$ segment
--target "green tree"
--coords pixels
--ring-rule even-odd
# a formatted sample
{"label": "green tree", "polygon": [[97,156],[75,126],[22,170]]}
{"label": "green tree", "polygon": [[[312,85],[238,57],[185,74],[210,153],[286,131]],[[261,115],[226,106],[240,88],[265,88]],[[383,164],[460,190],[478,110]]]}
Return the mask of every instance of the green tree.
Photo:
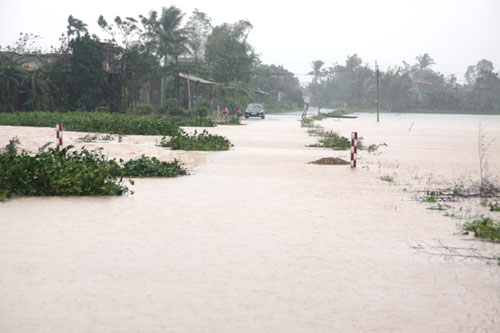
{"label": "green tree", "polygon": [[88,110],[94,110],[103,103],[103,93],[106,86],[106,76],[103,67],[103,50],[101,44],[97,38],[86,33],[86,34],[70,40],[69,46],[71,50],[70,69],[71,80],[69,82],[69,87],[70,103],[73,108],[82,108]]}
{"label": "green tree", "polygon": [[19,100],[20,88],[24,86],[25,82],[29,77],[28,73],[25,68],[21,64],[21,59],[15,60],[4,54],[0,54],[0,112],[12,112],[19,109]]}
{"label": "green tree", "polygon": [[205,57],[205,47],[208,37],[211,33],[213,28],[211,22],[211,20],[205,13],[201,12],[197,9],[195,9],[190,17],[187,22],[185,27],[188,32],[189,40],[188,44],[196,63],[204,61]]}
{"label": "green tree", "polygon": [[324,73],[322,70],[324,63],[322,60],[315,60],[311,62],[311,66],[313,70],[307,74],[313,76],[312,82],[315,84],[318,84],[321,78],[323,77]]}
{"label": "green tree", "polygon": [[223,82],[238,81],[249,82],[251,78],[253,68],[256,61],[257,57],[249,43],[247,42],[247,38],[252,26],[248,21],[242,20],[234,24],[223,24],[214,28],[212,32],[207,38],[205,55],[207,64],[211,70],[212,76],[217,82]]}

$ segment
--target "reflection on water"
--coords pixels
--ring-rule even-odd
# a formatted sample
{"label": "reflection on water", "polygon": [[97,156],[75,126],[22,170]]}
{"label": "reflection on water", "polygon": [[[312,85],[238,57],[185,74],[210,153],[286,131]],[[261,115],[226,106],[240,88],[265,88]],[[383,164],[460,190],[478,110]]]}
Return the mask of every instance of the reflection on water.
{"label": "reflection on water", "polygon": [[[378,124],[374,114],[362,114],[356,119],[326,119],[319,124],[346,136],[357,130],[366,144],[386,142],[376,153],[361,152],[358,168],[354,170],[346,166],[320,166],[307,163],[323,157],[349,158],[349,153],[304,147],[317,140],[300,127],[299,113],[284,115],[266,115],[266,119],[243,120],[244,126],[220,126],[208,130],[228,137],[236,145],[231,151],[214,153],[169,151],[156,145],[160,137],[126,136],[123,142],[85,144],[86,148],[101,146],[110,157],[132,158],[145,154],[167,160],[179,157],[191,169],[191,176],[169,179],[135,179],[134,195],[108,198],[21,198],[0,204],[0,309],[0,327],[5,331],[73,331],[76,326],[94,331],[129,330],[156,331],[316,331],[360,331],[377,329],[383,331],[492,331],[499,325],[498,268],[479,262],[459,262],[438,256],[419,255],[410,245],[416,243],[434,246],[476,247],[479,251],[494,251],[498,245],[464,241],[456,233],[456,221],[415,201],[411,190],[425,186],[429,180],[449,184],[457,177],[477,177],[477,144],[479,119],[486,117],[485,128],[492,139],[500,136],[500,116],[411,115],[383,114]],[[23,127],[0,127],[0,145],[17,134],[25,148],[34,151],[55,136],[54,130]],[[490,147],[490,171],[500,171],[500,142],[498,138]],[[78,145],[77,138],[87,134],[64,132],[66,142]],[[379,175],[391,174],[397,180],[392,184],[380,181]]]}

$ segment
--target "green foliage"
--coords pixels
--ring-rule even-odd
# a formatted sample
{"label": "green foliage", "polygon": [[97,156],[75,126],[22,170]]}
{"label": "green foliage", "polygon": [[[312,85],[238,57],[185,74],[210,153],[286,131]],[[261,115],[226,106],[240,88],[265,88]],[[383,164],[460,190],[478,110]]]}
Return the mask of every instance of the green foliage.
{"label": "green foliage", "polygon": [[383,181],[390,182],[392,183],[394,180],[395,179],[391,176],[387,175],[383,176],[382,176],[379,178]]}
{"label": "green foliage", "polygon": [[275,113],[292,111],[296,111],[300,109],[297,105],[297,104],[292,101],[288,100],[284,100],[286,101],[276,102],[266,104],[266,112],[269,113]]}
{"label": "green foliage", "polygon": [[500,241],[500,222],[489,218],[482,217],[471,222],[468,222],[463,225],[463,231],[471,231],[475,233],[475,237],[488,240],[497,242]]}
{"label": "green foliage", "polygon": [[252,48],[247,41],[247,37],[252,27],[249,21],[242,20],[234,24],[229,24],[225,23],[212,29],[212,33],[208,36],[206,44],[206,62],[212,70],[212,75],[216,82],[223,82],[238,81],[249,82],[251,77],[252,68],[257,57]]}
{"label": "green foliage", "polygon": [[167,112],[171,115],[182,115],[183,113],[183,111],[178,102],[177,99],[173,98],[170,98],[166,100],[166,108]]}
{"label": "green foliage", "polygon": [[173,116],[156,116],[158,115],[138,116],[113,113],[81,112],[55,113],[42,112],[18,112],[14,113],[0,113],[0,125],[25,126],[48,127],[53,127],[62,122],[64,130],[73,131],[107,133],[116,133],[142,135],[165,135],[170,136],[178,133],[178,126],[197,126],[212,127],[215,125],[212,120],[204,118]]}
{"label": "green foliage", "polygon": [[[497,115],[500,111],[500,74],[494,71],[493,63],[484,59],[466,69],[466,84],[459,84],[456,75],[446,76],[433,70],[434,60],[426,53],[417,57],[414,66],[404,62],[400,65],[390,67],[385,71],[379,71],[379,108],[396,112],[422,112],[451,111],[461,113],[477,112]],[[357,110],[376,107],[377,103],[377,71],[362,63],[361,59],[355,54],[346,59],[345,65],[340,64],[327,68],[321,68],[325,64],[318,59],[312,63],[313,69],[312,73],[313,81],[308,88],[313,105],[323,104],[332,107],[340,108],[346,105]]]}
{"label": "green foliage", "polygon": [[206,101],[202,101],[197,107],[195,110],[195,114],[196,113],[198,117],[203,118],[208,116],[211,112],[211,107],[210,103]]}
{"label": "green foliage", "polygon": [[163,147],[169,147],[175,150],[188,150],[211,151],[216,151],[229,150],[232,145],[230,141],[226,138],[222,136],[208,133],[209,132],[205,130],[198,134],[196,130],[193,135],[190,135],[181,129],[177,135],[173,136],[168,140],[164,137],[159,144]]}
{"label": "green foliage", "polygon": [[65,147],[61,152],[51,148],[46,151],[42,150],[34,156],[23,150],[19,154],[17,147],[19,140],[13,138],[6,147],[0,151],[0,200],[15,196],[84,196],[107,195],[121,195],[128,192],[128,188],[122,184],[122,177],[173,177],[187,174],[180,161],[176,160],[171,163],[160,161],[154,157],[150,158],[143,155],[139,158],[130,160],[120,165],[115,159],[109,160],[99,151],[89,151],[83,148],[79,151],[70,151],[72,146]]}
{"label": "green foliage", "polygon": [[221,124],[230,125],[241,125],[241,122],[239,117],[232,115],[227,118],[226,122],[221,123]]}
{"label": "green foliage", "polygon": [[150,115],[155,113],[155,109],[150,105],[141,105],[137,106],[135,114],[140,115]]}
{"label": "green foliage", "polygon": [[181,162],[175,159],[174,162],[170,163],[159,160],[155,157],[150,158],[143,155],[139,158],[130,160],[123,164],[122,171],[122,175],[126,177],[175,177],[181,175],[187,175],[187,171],[183,167]]}
{"label": "green foliage", "polygon": [[19,108],[19,98],[20,90],[29,76],[28,72],[22,67],[20,61],[17,61],[3,54],[0,54],[0,112],[12,112]]}
{"label": "green foliage", "polygon": [[437,194],[434,192],[430,192],[424,199],[425,202],[429,203],[433,203],[437,202]]}
{"label": "green foliage", "polygon": [[345,137],[340,136],[339,133],[331,131],[326,132],[322,131],[319,135],[322,137],[319,141],[319,142],[322,146],[326,148],[330,148],[334,150],[346,150],[351,148],[351,143],[349,139]]}
{"label": "green foliage", "polygon": [[93,152],[83,149],[81,151],[69,152],[72,146],[68,146],[59,152],[54,149],[40,152],[32,157],[25,150],[19,154],[15,153],[13,141],[0,153],[0,192],[3,197],[20,196],[73,196],[96,195],[122,195],[129,190],[113,175],[119,172],[119,168],[116,163],[109,161],[99,152]]}
{"label": "green foliage", "polygon": [[73,108],[78,108],[86,110],[94,110],[103,103],[104,91],[106,84],[106,75],[102,67],[103,59],[103,54],[101,44],[97,38],[86,33],[84,36],[80,36],[70,41],[69,46],[72,51],[70,63],[70,71],[71,79],[69,82],[70,102]]}
{"label": "green foliage", "polygon": [[[297,110],[302,109],[304,103],[301,86],[299,80],[293,73],[281,66],[260,64],[255,66],[251,81],[252,86],[257,87],[259,90],[267,92],[274,92],[265,97],[256,93],[255,95],[260,97],[261,101],[265,102],[267,111],[270,112],[277,112]],[[279,102],[277,93],[274,93],[279,90],[284,92],[284,98]]]}

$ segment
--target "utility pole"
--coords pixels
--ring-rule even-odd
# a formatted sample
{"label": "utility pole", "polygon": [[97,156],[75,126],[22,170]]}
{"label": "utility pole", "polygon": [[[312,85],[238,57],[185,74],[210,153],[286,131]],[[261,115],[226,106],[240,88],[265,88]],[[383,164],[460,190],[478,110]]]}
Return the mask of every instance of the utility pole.
{"label": "utility pole", "polygon": [[376,78],[377,100],[377,122],[379,122],[379,70],[377,62],[376,63]]}

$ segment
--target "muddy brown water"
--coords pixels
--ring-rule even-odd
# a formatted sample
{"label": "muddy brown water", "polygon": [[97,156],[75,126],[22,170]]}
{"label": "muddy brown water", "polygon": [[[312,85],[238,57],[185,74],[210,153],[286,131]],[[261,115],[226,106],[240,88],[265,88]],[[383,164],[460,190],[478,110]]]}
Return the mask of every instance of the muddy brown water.
{"label": "muddy brown water", "polygon": [[[410,115],[382,114],[378,124],[373,114],[363,114],[357,119],[327,119],[319,124],[346,137],[355,129],[367,144],[387,143],[374,153],[361,152],[356,170],[345,166],[317,165],[308,163],[323,157],[336,157],[349,160],[349,153],[305,147],[316,142],[299,124],[300,114],[245,120],[245,126],[220,126],[209,131],[229,137],[236,147],[226,152],[174,152],[154,145],[161,137],[126,136],[122,142],[77,143],[86,133],[64,132],[65,143],[92,148],[100,147],[111,157],[133,158],[145,154],[167,160],[179,157],[190,170],[191,176],[169,179],[135,179],[134,194],[122,197],[76,198],[16,198],[0,204],[0,332],[166,331],[283,332],[381,331],[428,332],[493,332],[500,327],[500,267],[493,263],[422,253],[420,246],[432,253],[444,254],[443,246],[474,249],[485,256],[499,251],[498,245],[474,241],[471,236],[457,234],[457,224],[463,221],[426,208],[430,205],[416,200],[415,192],[430,186],[443,186],[478,177],[478,130],[480,121],[489,139],[495,139],[489,148],[489,173],[497,176],[500,169],[500,116]],[[0,146],[17,134],[24,148],[33,151],[55,137],[55,129],[0,126]],[[482,207],[475,201],[457,203],[471,216]],[[386,174],[395,179],[390,183],[379,179]]]}

